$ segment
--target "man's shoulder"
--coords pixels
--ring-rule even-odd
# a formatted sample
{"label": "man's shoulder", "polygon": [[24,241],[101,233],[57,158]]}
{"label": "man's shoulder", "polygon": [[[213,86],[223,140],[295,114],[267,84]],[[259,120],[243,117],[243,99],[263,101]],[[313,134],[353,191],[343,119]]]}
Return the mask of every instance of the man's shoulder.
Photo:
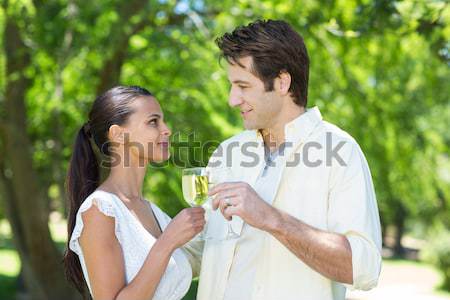
{"label": "man's shoulder", "polygon": [[326,121],[322,121],[322,123],[317,130],[315,134],[311,137],[314,142],[317,142],[322,145],[324,151],[328,151],[330,149],[337,149],[342,156],[344,160],[348,160],[355,155],[360,155],[364,156],[363,151],[360,145],[354,137],[344,130],[336,125]]}
{"label": "man's shoulder", "polygon": [[336,125],[326,121],[322,121],[322,123],[319,130],[319,136],[323,137],[324,138],[331,137],[334,141],[339,142],[344,141],[342,142],[347,142],[350,144],[356,145],[358,144],[354,137],[344,130]]}

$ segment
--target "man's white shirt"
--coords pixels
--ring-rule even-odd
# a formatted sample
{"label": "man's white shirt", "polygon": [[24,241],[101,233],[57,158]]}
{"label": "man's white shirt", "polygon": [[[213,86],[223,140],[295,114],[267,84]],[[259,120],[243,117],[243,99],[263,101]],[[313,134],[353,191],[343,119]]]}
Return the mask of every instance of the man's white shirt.
{"label": "man's white shirt", "polygon": [[[308,110],[285,126],[285,149],[265,172],[264,145],[261,134],[255,130],[245,131],[223,142],[210,159],[209,167],[231,167],[236,181],[248,182],[263,200],[307,224],[316,228],[345,235],[352,249],[353,282],[351,286],[332,281],[310,268],[270,234],[245,224],[239,217],[233,217],[233,230],[241,234],[241,239],[225,241],[209,240],[204,244],[197,300],[288,300],[292,299],[315,300],[344,300],[346,287],[366,290],[376,286],[381,268],[381,234],[378,210],[371,176],[367,162],[359,146],[352,137],[337,127],[323,120],[317,107]],[[207,236],[224,237],[227,231],[227,223],[219,211],[215,211],[210,216],[207,228]]]}

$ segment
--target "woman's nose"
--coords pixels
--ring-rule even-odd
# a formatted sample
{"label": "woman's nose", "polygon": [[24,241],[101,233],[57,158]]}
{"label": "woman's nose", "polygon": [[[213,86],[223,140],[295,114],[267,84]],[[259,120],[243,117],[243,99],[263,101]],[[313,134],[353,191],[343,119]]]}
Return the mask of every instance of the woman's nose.
{"label": "woman's nose", "polygon": [[172,133],[170,129],[167,125],[166,123],[163,123],[162,131],[161,134],[165,136],[170,136]]}

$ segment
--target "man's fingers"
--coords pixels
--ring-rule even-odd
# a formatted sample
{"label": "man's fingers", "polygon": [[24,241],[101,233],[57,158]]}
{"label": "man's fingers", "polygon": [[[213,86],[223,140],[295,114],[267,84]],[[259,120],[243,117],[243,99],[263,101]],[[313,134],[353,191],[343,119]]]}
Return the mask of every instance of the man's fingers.
{"label": "man's fingers", "polygon": [[213,197],[212,206],[214,210],[216,210],[221,206],[221,202],[225,201],[225,199],[229,199],[230,204],[232,205],[236,205],[237,203],[237,199],[238,193],[237,195],[236,191],[225,190],[223,192],[215,194],[215,197]]}
{"label": "man's fingers", "polygon": [[[226,199],[229,198],[230,204],[232,204],[232,200],[236,201],[238,199],[234,199],[232,198],[236,198],[240,195],[239,194],[237,191],[233,190],[226,190],[216,194],[214,198],[219,200],[221,201]],[[235,205],[234,203],[233,205]]]}
{"label": "man's fingers", "polygon": [[226,209],[239,205],[240,201],[238,197],[236,196],[232,196],[234,197],[226,197],[220,198],[219,205],[221,211],[224,216],[225,214]]}
{"label": "man's fingers", "polygon": [[226,207],[227,206],[220,205],[219,208],[221,212],[222,215],[224,215],[224,211]]}
{"label": "man's fingers", "polygon": [[223,214],[223,216],[229,221],[233,220],[232,219],[232,216],[238,215],[238,208],[235,206],[228,206],[224,209]]}
{"label": "man's fingers", "polygon": [[219,205],[221,213],[224,215],[224,212],[227,207],[228,206],[230,206],[224,201],[226,200],[220,200],[220,204]]}
{"label": "man's fingers", "polygon": [[241,186],[243,184],[240,182],[226,182],[224,183],[220,183],[216,185],[212,188],[209,191],[208,195],[211,196],[215,195],[216,194],[225,190],[231,189],[235,189]]}
{"label": "man's fingers", "polygon": [[213,197],[212,206],[213,210],[217,210],[220,204],[220,198],[219,200],[216,196],[214,199]]}

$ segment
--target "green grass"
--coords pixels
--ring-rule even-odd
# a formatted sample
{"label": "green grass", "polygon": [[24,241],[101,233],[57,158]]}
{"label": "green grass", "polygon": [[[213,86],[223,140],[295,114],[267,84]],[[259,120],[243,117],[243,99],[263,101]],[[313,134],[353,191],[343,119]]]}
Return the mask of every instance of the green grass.
{"label": "green grass", "polygon": [[16,289],[16,279],[20,271],[21,263],[18,255],[12,243],[11,236],[11,231],[8,223],[4,220],[0,220],[0,299],[13,299]]}
{"label": "green grass", "polygon": [[0,299],[13,299],[15,293],[16,287],[16,279],[20,271],[20,267],[21,265],[19,257],[16,251],[9,249],[0,249]]}
{"label": "green grass", "polygon": [[14,299],[14,298],[16,291],[16,277],[12,277],[3,275],[0,275],[0,299],[11,300],[9,299]]}
{"label": "green grass", "polygon": [[[9,224],[4,219],[0,221],[0,299],[14,299],[17,277],[20,271],[21,265],[20,259],[18,254],[14,247],[12,240],[12,233]],[[64,249],[67,234],[66,231],[66,221],[56,219],[56,220],[50,224],[50,230],[52,237],[61,251]]]}

